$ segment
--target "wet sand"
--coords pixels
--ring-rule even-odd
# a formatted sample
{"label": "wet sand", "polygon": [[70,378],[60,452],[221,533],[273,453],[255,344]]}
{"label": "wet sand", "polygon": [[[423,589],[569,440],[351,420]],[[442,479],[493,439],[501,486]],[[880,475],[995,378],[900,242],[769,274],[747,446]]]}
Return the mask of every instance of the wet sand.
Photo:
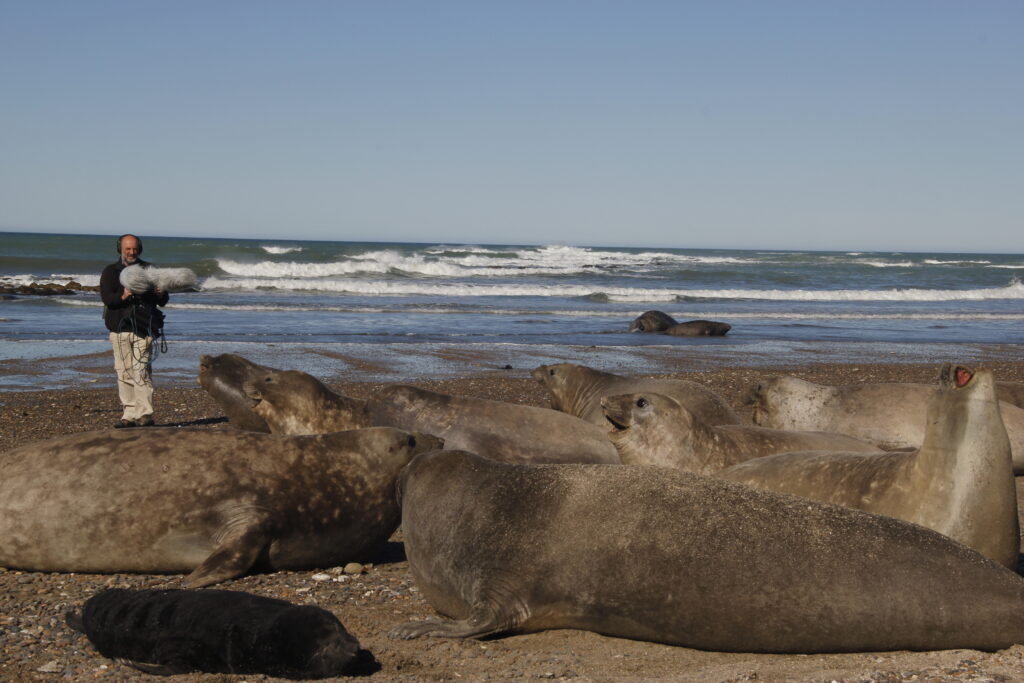
{"label": "wet sand", "polygon": [[[767,655],[709,652],[606,637],[586,632],[563,630],[478,641],[421,640],[401,641],[387,639],[386,632],[399,623],[436,615],[417,590],[403,553],[399,531],[376,561],[359,574],[345,574],[340,568],[252,575],[220,586],[331,609],[377,660],[360,672],[376,680],[448,680],[527,679],[736,681],[741,680],[857,681],[940,680],[1003,681],[1024,680],[1024,645],[991,654],[970,650],[813,655]],[[94,592],[109,587],[180,587],[181,575],[103,575],[39,573],[0,569],[0,680],[20,681],[87,680],[137,681],[154,679],[125,665],[100,657],[82,635],[64,625],[64,612],[80,606]],[[0,392],[0,451],[54,436],[110,427],[121,414],[115,390],[106,388]],[[774,364],[767,366],[723,366],[697,373],[681,361],[676,371],[660,375],[695,380],[715,389],[745,416],[744,395],[761,377],[787,372],[815,382],[834,384],[895,381],[932,382],[943,360],[932,363],[866,364],[862,363]],[[498,368],[473,376],[432,380],[394,379],[444,392],[539,406],[547,405],[545,391],[521,372]],[[157,369],[157,424],[222,429],[228,425],[214,402],[198,387],[162,385]],[[984,363],[1001,380],[1024,382],[1024,362],[1001,360]],[[336,390],[359,397],[370,396],[381,383],[329,381]],[[239,681],[271,680],[261,676],[226,676],[197,674],[175,677],[181,681]]]}

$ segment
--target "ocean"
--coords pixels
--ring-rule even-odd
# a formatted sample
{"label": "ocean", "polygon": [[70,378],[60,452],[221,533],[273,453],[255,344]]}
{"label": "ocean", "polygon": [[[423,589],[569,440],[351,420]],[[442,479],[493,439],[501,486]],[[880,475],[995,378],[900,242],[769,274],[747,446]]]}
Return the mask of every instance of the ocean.
{"label": "ocean", "polygon": [[[144,258],[157,266],[190,268],[199,276],[198,290],[173,294],[166,310],[166,351],[154,362],[157,383],[192,383],[200,354],[236,352],[268,365],[301,369],[323,376],[385,381],[503,371],[520,375],[541,363],[568,360],[620,372],[655,372],[682,359],[699,367],[749,363],[791,365],[809,362],[940,362],[946,360],[1020,359],[1024,343],[1024,254],[974,254],[663,249],[656,248],[274,240],[144,237]],[[67,296],[11,296],[0,298],[0,390],[39,389],[113,382],[99,294],[84,292]],[[103,266],[116,260],[115,236],[0,233],[0,284],[77,282],[96,286]],[[627,332],[632,319],[653,308],[680,320],[709,319],[733,325],[726,337],[682,338]]]}

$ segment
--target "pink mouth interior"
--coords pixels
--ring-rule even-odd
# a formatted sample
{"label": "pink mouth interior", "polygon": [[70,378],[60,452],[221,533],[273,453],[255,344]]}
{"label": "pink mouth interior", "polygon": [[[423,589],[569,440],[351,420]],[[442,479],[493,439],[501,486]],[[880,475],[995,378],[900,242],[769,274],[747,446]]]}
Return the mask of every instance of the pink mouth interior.
{"label": "pink mouth interior", "polygon": [[955,382],[958,389],[963,387],[973,378],[973,373],[964,368],[956,368],[954,375]]}

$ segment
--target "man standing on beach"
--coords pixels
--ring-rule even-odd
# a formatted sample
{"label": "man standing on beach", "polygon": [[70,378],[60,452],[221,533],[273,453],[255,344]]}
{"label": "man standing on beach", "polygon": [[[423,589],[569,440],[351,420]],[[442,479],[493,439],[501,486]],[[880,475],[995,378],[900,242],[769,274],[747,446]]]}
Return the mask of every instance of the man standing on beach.
{"label": "man standing on beach", "polygon": [[100,292],[104,307],[104,319],[113,348],[115,369],[117,374],[119,398],[123,406],[123,416],[114,424],[116,428],[154,425],[152,399],[154,390],[151,379],[152,348],[155,337],[159,336],[163,317],[157,306],[165,306],[169,298],[168,293],[157,289],[144,292],[133,292],[121,285],[120,272],[130,265],[151,265],[139,258],[143,250],[141,239],[130,233],[117,238],[117,249],[120,259],[103,270],[100,282]]}

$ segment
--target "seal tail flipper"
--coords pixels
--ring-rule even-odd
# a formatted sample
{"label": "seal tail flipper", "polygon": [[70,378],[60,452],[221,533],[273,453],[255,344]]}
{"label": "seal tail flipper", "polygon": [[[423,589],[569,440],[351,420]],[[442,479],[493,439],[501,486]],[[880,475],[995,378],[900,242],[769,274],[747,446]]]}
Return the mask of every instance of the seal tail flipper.
{"label": "seal tail flipper", "polygon": [[[396,627],[389,632],[389,637],[396,639],[413,639],[424,636],[456,638],[481,637],[515,630],[526,621],[529,611],[525,604],[519,601],[512,600],[505,602],[489,602],[475,607],[468,619],[458,620],[433,619],[417,622],[410,622]],[[503,605],[498,609],[494,609],[498,605]]]}
{"label": "seal tail flipper", "polygon": [[236,528],[229,532],[209,556],[185,578],[185,585],[190,588],[197,588],[212,585],[228,579],[239,577],[248,571],[269,541],[269,537],[264,524],[250,518],[245,524],[229,524]]}
{"label": "seal tail flipper", "polygon": [[74,630],[82,633],[86,633],[85,625],[84,624],[82,613],[71,610],[65,613],[65,620],[67,625]]}
{"label": "seal tail flipper", "polygon": [[149,663],[120,658],[116,658],[117,662],[131,667],[148,674],[165,676],[191,672],[191,668],[182,668],[164,664]]}

